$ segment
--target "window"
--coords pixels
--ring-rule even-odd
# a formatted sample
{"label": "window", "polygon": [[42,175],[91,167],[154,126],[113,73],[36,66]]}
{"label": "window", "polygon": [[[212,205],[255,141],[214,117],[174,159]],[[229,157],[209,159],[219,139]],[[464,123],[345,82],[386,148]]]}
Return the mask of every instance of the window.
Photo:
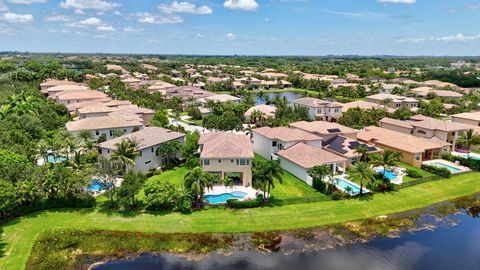
{"label": "window", "polygon": [[277,141],[272,141],[272,147],[276,147],[277,145]]}
{"label": "window", "polygon": [[426,131],[422,130],[417,130],[417,133],[420,134],[426,135],[427,134]]}
{"label": "window", "polygon": [[210,164],[210,160],[208,159],[204,159],[203,162],[204,167],[205,166],[209,166]]}
{"label": "window", "polygon": [[99,130],[96,130],[95,133],[97,136],[100,134]]}
{"label": "window", "polygon": [[143,156],[143,152],[142,151],[138,151],[139,155],[139,157],[142,157]]}
{"label": "window", "polygon": [[231,163],[233,164],[234,163],[234,159],[231,159]]}
{"label": "window", "polygon": [[420,161],[421,159],[421,155],[420,154],[416,154],[415,156],[415,160]]}
{"label": "window", "polygon": [[159,156],[158,147],[155,151],[155,155],[158,157]]}
{"label": "window", "polygon": [[146,162],[144,163],[147,164],[151,163],[151,160],[150,160]]}
{"label": "window", "polygon": [[222,162],[222,160],[220,159],[218,159],[218,164],[221,164]]}
{"label": "window", "polygon": [[154,147],[151,147],[151,153],[155,152],[154,151]]}
{"label": "window", "polygon": [[101,156],[102,153],[102,149],[99,148],[98,151],[98,152]]}
{"label": "window", "polygon": [[246,164],[246,160],[244,159],[240,159],[240,164],[241,166],[245,166]]}
{"label": "window", "polygon": [[111,136],[113,136],[113,130],[109,130],[110,137]]}
{"label": "window", "polygon": [[110,152],[110,150],[107,150],[108,155]]}

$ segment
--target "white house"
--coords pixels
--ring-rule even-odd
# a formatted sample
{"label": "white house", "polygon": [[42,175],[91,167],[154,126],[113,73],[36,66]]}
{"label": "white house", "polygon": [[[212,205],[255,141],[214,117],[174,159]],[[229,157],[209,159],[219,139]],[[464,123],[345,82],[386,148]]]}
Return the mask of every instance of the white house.
{"label": "white house", "polygon": [[291,101],[291,102],[295,108],[307,108],[310,121],[311,120],[320,120],[324,121],[335,122],[341,116],[342,112],[342,104],[337,102],[333,102],[321,100],[316,98],[305,97],[298,99]]}
{"label": "white house", "polygon": [[117,148],[117,144],[126,139],[136,140],[139,144],[136,150],[139,152],[139,156],[135,160],[135,165],[133,169],[134,171],[143,172],[147,172],[152,169],[156,169],[165,165],[168,158],[157,153],[158,148],[163,144],[169,141],[176,140],[183,144],[185,141],[185,134],[180,133],[157,127],[147,127],[144,129],[128,134],[103,142],[98,145],[99,154],[105,158],[109,158]]}
{"label": "white house", "polygon": [[141,118],[134,116],[102,116],[98,117],[86,118],[75,121],[68,122],[66,125],[66,129],[74,135],[78,135],[81,131],[86,130],[91,132],[94,139],[96,140],[104,134],[107,140],[114,138],[116,131],[122,132],[125,134],[127,134],[143,129],[144,126]]}

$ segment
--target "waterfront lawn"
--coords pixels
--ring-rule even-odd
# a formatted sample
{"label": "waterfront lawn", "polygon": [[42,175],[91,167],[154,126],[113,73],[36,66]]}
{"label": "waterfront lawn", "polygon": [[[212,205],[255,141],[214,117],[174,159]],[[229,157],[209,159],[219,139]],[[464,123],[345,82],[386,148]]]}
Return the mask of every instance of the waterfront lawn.
{"label": "waterfront lawn", "polygon": [[313,188],[293,175],[285,171],[283,172],[282,179],[282,183],[275,181],[275,188],[271,191],[271,195],[277,200],[281,200],[285,203],[294,203],[312,201],[320,201],[329,200],[329,197],[317,191]]}
{"label": "waterfront lawn", "polygon": [[[398,163],[398,166],[403,168],[416,171],[417,173],[423,177],[431,177],[436,175],[434,174],[416,167],[412,166],[408,164],[402,163]],[[406,182],[419,179],[410,177],[410,176],[407,175],[403,177],[403,181]]]}

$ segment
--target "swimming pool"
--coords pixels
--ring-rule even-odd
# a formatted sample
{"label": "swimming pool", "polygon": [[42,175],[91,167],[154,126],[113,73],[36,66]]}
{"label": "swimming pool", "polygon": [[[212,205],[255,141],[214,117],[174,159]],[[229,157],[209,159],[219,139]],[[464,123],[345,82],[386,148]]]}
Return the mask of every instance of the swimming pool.
{"label": "swimming pool", "polygon": [[59,163],[61,163],[68,160],[68,158],[63,156],[59,156],[55,157],[54,155],[50,154],[47,157],[47,162],[50,163],[54,164]]}
{"label": "swimming pool", "polygon": [[215,195],[205,195],[204,198],[208,203],[209,204],[224,204],[230,199],[244,199],[247,195],[247,193],[239,191],[233,191],[235,192],[226,193]]}
{"label": "swimming pool", "polygon": [[[397,179],[398,176],[392,171],[390,170],[386,170],[385,172],[385,176],[389,181],[393,181]],[[376,172],[383,175],[384,173],[384,172],[383,168],[376,168],[375,171]]]}
{"label": "swimming pool", "polygon": [[[345,192],[347,192],[346,189],[349,187],[350,187],[351,191],[348,192],[348,193],[352,196],[358,195],[360,192],[360,186],[343,178],[336,178],[337,180],[336,186],[340,189]],[[363,192],[365,193],[370,192],[364,188],[363,187]]]}
{"label": "swimming pool", "polygon": [[454,167],[444,163],[438,162],[435,162],[428,164],[436,167],[443,168],[449,169],[448,170],[452,173],[457,173],[461,172],[461,169]]}
{"label": "swimming pool", "polygon": [[453,155],[462,157],[467,159],[470,158],[468,159],[480,160],[480,155],[476,153],[470,153],[470,155],[466,153],[454,152],[452,152]]}
{"label": "swimming pool", "polygon": [[93,181],[91,185],[86,188],[90,191],[100,191],[109,189],[112,185],[110,184],[105,184],[99,181],[95,180],[96,181]]}

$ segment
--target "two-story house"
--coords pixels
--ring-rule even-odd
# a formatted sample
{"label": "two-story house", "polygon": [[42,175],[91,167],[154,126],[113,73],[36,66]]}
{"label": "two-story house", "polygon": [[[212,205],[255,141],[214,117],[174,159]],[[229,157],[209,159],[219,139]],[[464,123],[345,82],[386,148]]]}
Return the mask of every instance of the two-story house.
{"label": "two-story house", "polygon": [[97,140],[102,136],[104,136],[106,140],[112,139],[119,133],[127,134],[143,129],[144,126],[140,117],[134,116],[126,115],[128,116],[106,116],[87,118],[82,119],[66,123],[66,129],[73,134],[76,135],[85,130],[90,131],[94,139]]}
{"label": "two-story house", "polygon": [[322,100],[315,98],[305,97],[301,98],[291,101],[291,104],[296,108],[308,108],[308,115],[310,120],[320,120],[324,121],[335,122],[341,116],[342,112],[342,104],[337,102],[333,102]]}
{"label": "two-story house", "polygon": [[419,104],[418,100],[410,97],[405,97],[396,95],[388,94],[380,93],[382,94],[371,95],[366,97],[366,101],[368,102],[375,103],[380,105],[384,105],[388,107],[396,110],[404,107],[414,111],[418,110],[418,104]]}

